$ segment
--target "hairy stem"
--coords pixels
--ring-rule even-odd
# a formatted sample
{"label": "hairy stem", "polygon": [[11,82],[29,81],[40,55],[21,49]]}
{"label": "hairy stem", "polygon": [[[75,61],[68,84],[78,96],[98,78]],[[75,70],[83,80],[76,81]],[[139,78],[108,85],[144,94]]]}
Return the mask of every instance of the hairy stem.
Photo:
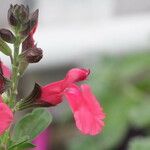
{"label": "hairy stem", "polygon": [[16,98],[18,93],[17,89],[18,87],[19,75],[20,77],[18,70],[19,64],[18,59],[20,44],[20,37],[16,35],[16,40],[14,44],[14,52],[12,64],[12,74],[11,83],[10,102],[10,106],[13,107],[16,100]]}

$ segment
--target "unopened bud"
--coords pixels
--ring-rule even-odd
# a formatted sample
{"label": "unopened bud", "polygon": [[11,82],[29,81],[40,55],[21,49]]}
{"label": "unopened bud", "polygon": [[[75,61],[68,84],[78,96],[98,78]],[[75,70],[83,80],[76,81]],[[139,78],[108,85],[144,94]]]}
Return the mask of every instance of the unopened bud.
{"label": "unopened bud", "polygon": [[28,6],[26,7],[23,5],[19,5],[15,4],[17,5],[12,6],[14,5],[11,5],[8,11],[8,20],[10,24],[11,25],[13,26],[22,25],[28,22],[29,18],[29,10]]}
{"label": "unopened bud", "polygon": [[21,5],[19,6],[17,11],[19,11],[15,14],[17,14],[18,18],[20,21],[20,22],[25,23],[27,23],[29,19],[29,8],[27,5],[26,7],[23,5]]}
{"label": "unopened bud", "polygon": [[34,11],[30,19],[31,31],[33,34],[35,31],[37,26],[39,13],[39,12],[38,8],[35,12]]}
{"label": "unopened bud", "polygon": [[21,33],[21,35],[26,36],[30,34],[32,35],[35,31],[38,23],[38,18],[39,10],[38,9],[34,12],[33,13],[30,18],[30,19],[26,25],[25,31],[24,29]]}
{"label": "unopened bud", "polygon": [[9,24],[12,26],[17,26],[18,24],[17,18],[15,16],[13,12],[13,5],[10,5],[10,8],[9,8],[7,16]]}
{"label": "unopened bud", "polygon": [[0,29],[0,35],[1,39],[9,43],[14,43],[15,39],[15,37],[11,31],[6,29]]}
{"label": "unopened bud", "polygon": [[23,55],[26,59],[28,63],[35,63],[39,62],[42,58],[43,56],[43,52],[41,48],[38,48],[34,47],[36,48],[31,48],[23,52]]}

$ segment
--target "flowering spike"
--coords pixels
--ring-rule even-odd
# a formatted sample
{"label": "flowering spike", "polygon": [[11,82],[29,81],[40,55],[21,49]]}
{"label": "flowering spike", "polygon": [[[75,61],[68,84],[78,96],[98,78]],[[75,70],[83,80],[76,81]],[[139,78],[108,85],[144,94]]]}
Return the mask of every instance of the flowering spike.
{"label": "flowering spike", "polygon": [[[6,90],[10,78],[11,82],[10,87],[7,91],[6,96],[6,102],[12,107],[14,112],[17,111],[32,107],[47,107],[54,106],[62,102],[65,96],[70,106],[73,113],[77,128],[84,134],[95,135],[101,132],[104,125],[103,119],[106,118],[102,108],[98,102],[98,101],[92,92],[89,85],[85,85],[77,86],[76,83],[87,79],[90,73],[90,70],[81,68],[74,68],[68,71],[65,77],[61,80],[41,87],[36,82],[34,88],[31,92],[27,97],[22,99],[16,103],[18,91],[18,86],[19,80],[22,75],[29,64],[39,62],[43,56],[43,52],[41,48],[38,48],[34,41],[33,37],[36,30],[38,24],[38,20],[39,10],[35,10],[31,15],[28,6],[20,5],[10,5],[8,12],[8,20],[13,30],[15,35],[10,31],[6,29],[0,29],[0,51],[6,55],[10,57],[12,65],[12,76],[9,69],[0,61],[0,95]],[[4,133],[8,129],[10,125],[13,120],[13,114],[11,110],[7,105],[3,103],[1,96],[0,99],[0,135]],[[6,43],[7,42],[13,44],[13,52],[11,49]],[[16,132],[20,134],[20,130],[22,130],[22,124],[20,129]],[[22,50],[20,53],[20,47],[22,44]],[[10,132],[8,132],[8,138],[6,139],[10,139],[9,136]],[[7,146],[7,140],[5,149],[9,148]],[[28,123],[26,127],[28,128]]]}

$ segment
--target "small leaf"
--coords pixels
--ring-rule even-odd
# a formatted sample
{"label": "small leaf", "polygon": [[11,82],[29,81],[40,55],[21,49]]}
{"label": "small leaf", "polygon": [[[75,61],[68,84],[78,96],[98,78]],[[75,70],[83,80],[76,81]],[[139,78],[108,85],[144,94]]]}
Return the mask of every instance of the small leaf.
{"label": "small leaf", "polygon": [[11,50],[9,46],[0,38],[0,51],[6,55],[11,56]]}
{"label": "small leaf", "polygon": [[19,144],[14,146],[15,147],[8,148],[8,150],[24,150],[30,148],[35,148],[36,146],[29,142],[23,142]]}
{"label": "small leaf", "polygon": [[24,143],[18,147],[17,146],[17,150],[24,150],[30,148],[35,148],[36,146],[31,143],[27,142],[28,143]]}
{"label": "small leaf", "polygon": [[17,147],[21,147],[19,146],[29,141],[29,137],[28,136],[24,136],[22,137],[17,141],[13,142],[15,141],[9,141],[9,145],[8,150],[13,150],[17,148]]}
{"label": "small leaf", "polygon": [[32,113],[30,113],[26,115],[17,123],[16,124],[14,128],[13,133],[12,140],[14,141],[18,141],[21,137],[26,136],[27,136],[32,140],[39,134],[48,127],[52,120],[52,118],[50,114],[46,109],[42,108],[38,108],[34,110],[33,109]]}

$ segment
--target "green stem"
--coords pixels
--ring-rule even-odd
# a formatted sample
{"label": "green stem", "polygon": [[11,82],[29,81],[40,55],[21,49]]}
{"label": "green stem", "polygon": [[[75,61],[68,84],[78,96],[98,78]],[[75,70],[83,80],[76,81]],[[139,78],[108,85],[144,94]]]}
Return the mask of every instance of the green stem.
{"label": "green stem", "polygon": [[9,130],[5,132],[1,137],[1,141],[0,150],[7,150],[7,146],[9,139]]}
{"label": "green stem", "polygon": [[[19,50],[21,42],[19,34],[16,33],[16,40],[14,44],[14,53],[12,57],[11,55],[12,71],[11,82],[11,86],[9,90],[8,91],[8,96],[9,100],[8,102],[10,107],[13,108],[16,102],[17,98],[18,90],[17,91],[19,79],[20,77],[18,69],[19,67],[18,54],[19,56]],[[4,135],[4,139],[2,145],[3,143],[2,147],[3,146],[2,148],[5,150],[7,150],[7,145],[10,138],[10,131],[8,130]]]}
{"label": "green stem", "polygon": [[18,58],[19,53],[20,41],[20,37],[18,36],[17,35],[16,40],[14,44],[14,55],[12,63],[12,71],[11,86],[11,90],[10,99],[10,103],[11,107],[13,107],[16,100],[17,95],[18,93],[17,89],[18,85],[19,77],[20,76],[18,70],[19,65]]}

